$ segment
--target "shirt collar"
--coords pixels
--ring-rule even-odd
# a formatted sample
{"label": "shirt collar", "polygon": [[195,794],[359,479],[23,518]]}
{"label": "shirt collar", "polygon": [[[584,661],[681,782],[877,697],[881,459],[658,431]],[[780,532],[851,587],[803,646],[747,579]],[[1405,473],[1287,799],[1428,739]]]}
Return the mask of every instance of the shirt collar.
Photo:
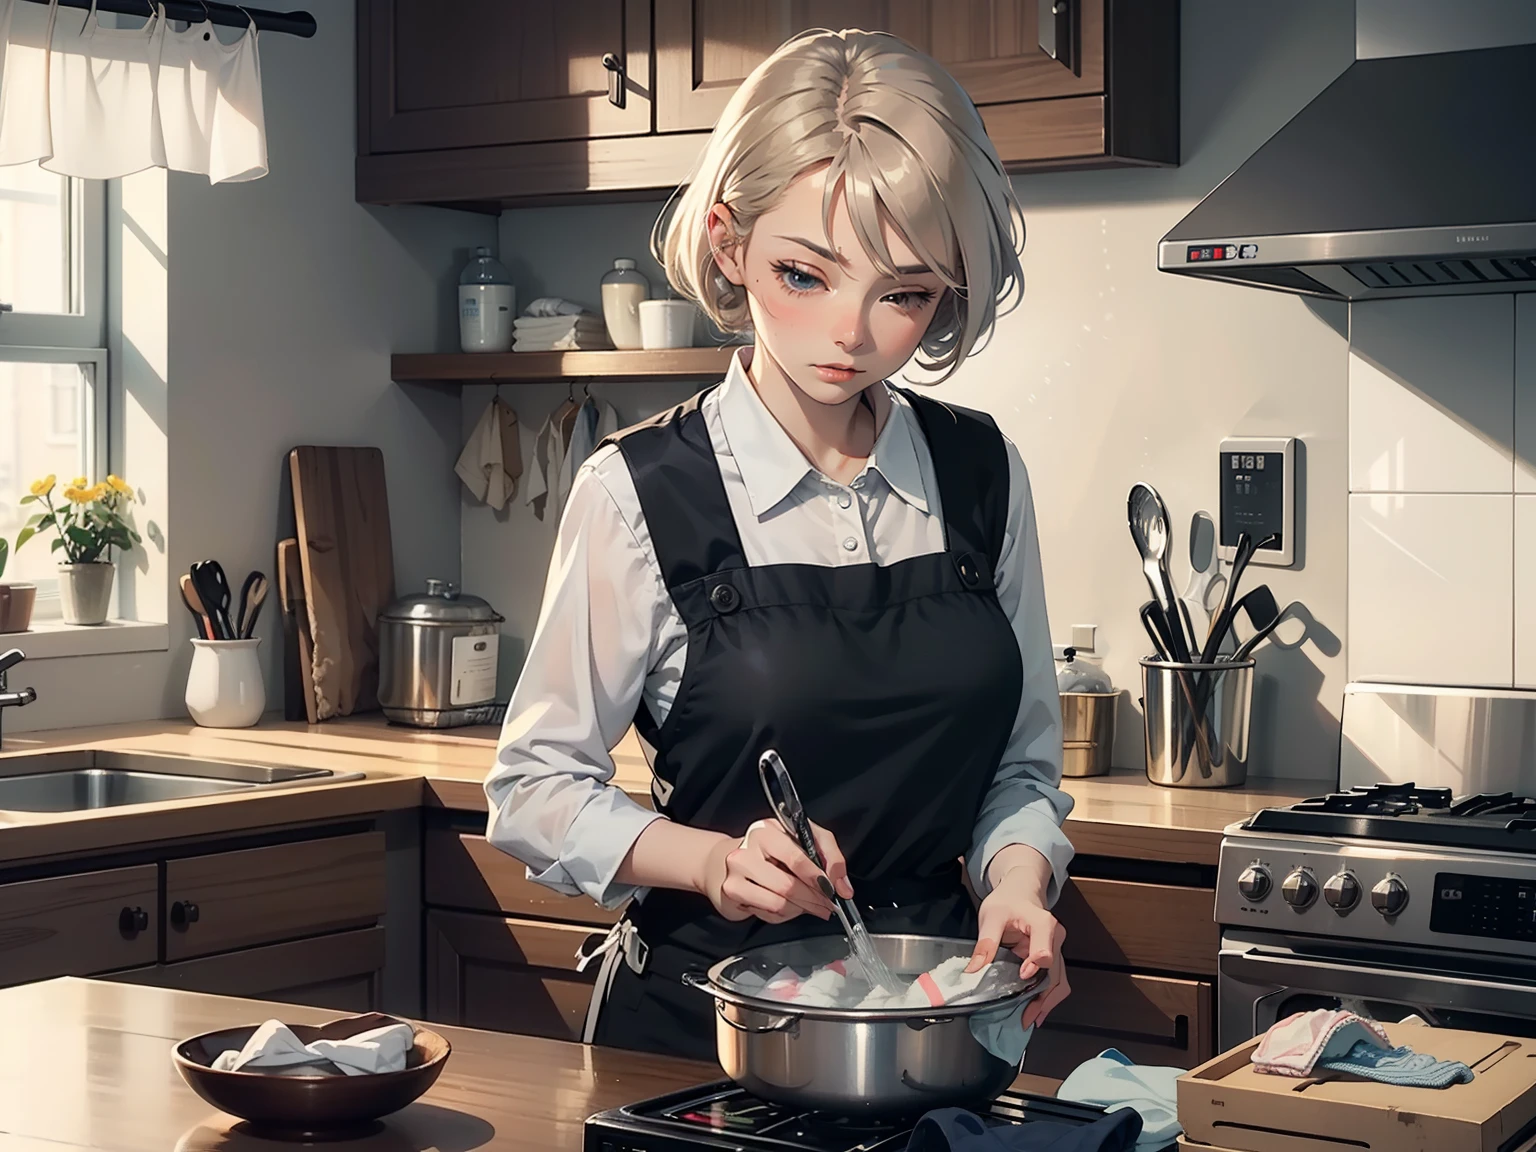
{"label": "shirt collar", "polygon": [[[753,349],[745,347],[734,356],[718,392],[719,413],[723,429],[754,514],[761,518],[777,505],[807,476],[817,472],[762,402],[746,373]],[[892,410],[874,446],[868,468],[879,473],[906,502],[926,512],[928,506],[913,436],[913,413],[904,400],[892,393]]]}

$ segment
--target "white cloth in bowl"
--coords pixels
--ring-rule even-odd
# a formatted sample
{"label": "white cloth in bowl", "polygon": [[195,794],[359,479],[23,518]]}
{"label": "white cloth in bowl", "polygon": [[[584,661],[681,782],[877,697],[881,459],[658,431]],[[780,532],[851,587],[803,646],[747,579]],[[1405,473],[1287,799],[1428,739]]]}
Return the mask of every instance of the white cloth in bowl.
{"label": "white cloth in bowl", "polygon": [[328,1060],[350,1076],[403,1070],[414,1042],[414,1032],[410,1025],[402,1023],[371,1029],[341,1040],[318,1040],[306,1045],[302,1043],[289,1027],[274,1018],[260,1025],[241,1049],[222,1052],[209,1067],[222,1071],[256,1071]]}

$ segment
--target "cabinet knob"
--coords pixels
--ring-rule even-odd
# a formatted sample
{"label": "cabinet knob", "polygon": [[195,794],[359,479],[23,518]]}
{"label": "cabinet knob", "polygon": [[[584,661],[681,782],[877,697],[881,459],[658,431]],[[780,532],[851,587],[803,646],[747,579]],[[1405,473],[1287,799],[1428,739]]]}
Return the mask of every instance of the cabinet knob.
{"label": "cabinet knob", "polygon": [[608,72],[608,98],[615,107],[622,109],[626,107],[625,70],[622,60],[614,53],[605,53],[601,61],[603,66]]}
{"label": "cabinet knob", "polygon": [[119,928],[121,933],[126,936],[131,936],[143,931],[147,930],[149,921],[146,911],[141,907],[125,907],[121,909],[119,917]]}
{"label": "cabinet knob", "polygon": [[189,901],[177,901],[172,904],[170,918],[173,925],[182,926],[197,922],[200,914],[198,905]]}

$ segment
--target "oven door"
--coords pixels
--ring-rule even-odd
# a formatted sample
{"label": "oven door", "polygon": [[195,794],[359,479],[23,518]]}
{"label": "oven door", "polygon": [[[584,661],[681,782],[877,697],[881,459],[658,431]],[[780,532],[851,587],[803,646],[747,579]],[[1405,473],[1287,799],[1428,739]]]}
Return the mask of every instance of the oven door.
{"label": "oven door", "polygon": [[1218,965],[1218,1024],[1220,1047],[1223,1052],[1252,1038],[1293,1013],[1319,1008],[1344,1008],[1370,1019],[1393,1023],[1415,1013],[1432,1026],[1536,1037],[1536,960],[1509,959],[1492,955],[1431,949],[1408,949],[1376,944],[1340,944],[1316,938],[1230,931],[1223,933]]}

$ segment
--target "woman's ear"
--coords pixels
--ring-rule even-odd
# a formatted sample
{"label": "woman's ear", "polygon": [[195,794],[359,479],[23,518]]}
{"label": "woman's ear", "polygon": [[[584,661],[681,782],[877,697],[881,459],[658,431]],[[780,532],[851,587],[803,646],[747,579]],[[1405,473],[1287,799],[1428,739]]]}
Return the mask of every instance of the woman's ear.
{"label": "woman's ear", "polygon": [[708,233],[712,252],[717,266],[728,281],[739,286],[745,283],[745,272],[742,261],[743,245],[735,230],[734,221],[729,208],[722,203],[716,203],[711,209],[707,218]]}

